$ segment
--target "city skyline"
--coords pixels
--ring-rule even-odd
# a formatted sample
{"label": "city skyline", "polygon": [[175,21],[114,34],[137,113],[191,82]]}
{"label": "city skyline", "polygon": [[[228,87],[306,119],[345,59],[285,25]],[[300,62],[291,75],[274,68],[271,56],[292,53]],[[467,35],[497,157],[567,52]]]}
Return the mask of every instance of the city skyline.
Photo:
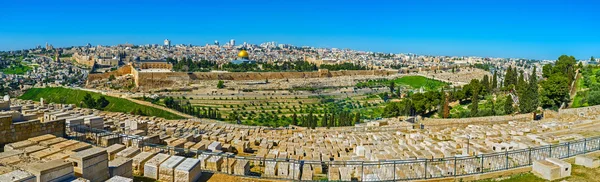
{"label": "city skyline", "polygon": [[[600,35],[593,33],[599,28],[595,21],[600,16],[592,10],[596,2],[576,1],[564,2],[560,1],[530,2],[504,1],[500,3],[491,2],[487,3],[466,1],[444,2],[440,1],[414,2],[391,2],[383,1],[368,3],[355,1],[345,2],[334,1],[318,3],[310,1],[296,2],[245,2],[237,1],[229,3],[201,2],[171,2],[149,1],[143,4],[132,2],[83,2],[69,1],[47,2],[40,1],[26,5],[19,2],[6,3],[0,9],[5,13],[0,19],[9,26],[0,26],[0,50],[17,50],[31,48],[48,42],[57,47],[82,46],[88,43],[95,45],[115,45],[127,42],[140,45],[147,44],[160,44],[165,39],[170,39],[174,44],[189,44],[198,45],[211,44],[215,40],[224,43],[233,38],[240,44],[244,42],[255,44],[271,41],[293,45],[332,48],[346,48],[365,51],[393,53],[413,53],[422,55],[495,57],[541,59],[556,59],[556,55],[564,54],[573,55],[580,59],[587,59],[600,53]],[[48,9],[57,11],[48,14]]]}

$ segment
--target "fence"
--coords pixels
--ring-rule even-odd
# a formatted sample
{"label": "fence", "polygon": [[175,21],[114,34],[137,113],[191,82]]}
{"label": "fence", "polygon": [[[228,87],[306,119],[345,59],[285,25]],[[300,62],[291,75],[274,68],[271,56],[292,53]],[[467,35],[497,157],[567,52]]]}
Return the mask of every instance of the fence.
{"label": "fence", "polygon": [[100,146],[105,147],[114,143],[123,143],[129,146],[135,146],[145,151],[152,151],[181,156],[197,158],[203,160],[201,167],[204,172],[221,173],[239,176],[300,181],[306,181],[315,179],[320,180],[347,181],[394,181],[430,179],[471,175],[511,169],[532,165],[533,161],[549,158],[566,158],[581,154],[600,150],[600,136],[575,141],[524,149],[473,156],[407,160],[361,161],[332,161],[326,160],[322,161],[300,160],[281,158],[242,157],[229,153],[219,153],[166,146],[149,140],[143,137],[116,133],[104,130],[93,129],[83,125],[69,126],[67,130],[70,138]]}

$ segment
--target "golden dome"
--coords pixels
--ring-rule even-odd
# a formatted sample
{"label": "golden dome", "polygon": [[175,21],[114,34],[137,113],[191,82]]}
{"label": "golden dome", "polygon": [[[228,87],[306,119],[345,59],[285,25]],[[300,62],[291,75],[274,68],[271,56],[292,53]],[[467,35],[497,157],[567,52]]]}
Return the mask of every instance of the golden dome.
{"label": "golden dome", "polygon": [[238,53],[238,57],[241,58],[248,58],[249,56],[247,51],[243,50],[242,50]]}

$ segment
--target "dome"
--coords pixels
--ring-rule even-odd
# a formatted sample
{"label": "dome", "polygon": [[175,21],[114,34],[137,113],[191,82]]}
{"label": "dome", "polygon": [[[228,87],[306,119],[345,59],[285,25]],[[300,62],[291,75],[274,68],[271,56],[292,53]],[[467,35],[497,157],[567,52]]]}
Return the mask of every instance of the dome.
{"label": "dome", "polygon": [[249,56],[247,51],[243,50],[242,50],[238,53],[238,57],[241,58],[248,58]]}

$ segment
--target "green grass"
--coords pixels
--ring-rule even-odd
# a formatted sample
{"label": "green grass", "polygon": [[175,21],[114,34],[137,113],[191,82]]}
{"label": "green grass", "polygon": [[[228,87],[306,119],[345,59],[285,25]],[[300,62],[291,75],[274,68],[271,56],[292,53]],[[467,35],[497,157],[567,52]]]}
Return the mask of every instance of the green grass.
{"label": "green grass", "polygon": [[20,65],[13,65],[12,67],[3,69],[0,71],[3,72],[5,74],[17,74],[21,75],[24,74],[29,71],[33,69],[32,68],[28,66],[22,65],[18,64]]}
{"label": "green grass", "polygon": [[589,106],[589,105],[586,100],[583,99],[587,97],[587,94],[582,95],[579,93],[585,92],[588,87],[584,85],[584,80],[587,75],[591,81],[591,85],[598,83],[596,78],[595,73],[600,70],[600,68],[595,68],[593,69],[592,70],[592,74],[588,75],[582,74],[580,78],[578,79],[577,80],[575,86],[577,87],[576,90],[577,92],[570,107],[573,108],[585,107]]}
{"label": "green grass", "polygon": [[585,107],[589,106],[587,105],[589,104],[580,102],[583,100],[583,96],[579,94],[578,94],[574,97],[573,102],[573,103],[571,107],[572,108]]}
{"label": "green grass", "polygon": [[427,78],[422,76],[405,76],[395,79],[394,81],[396,84],[407,85],[413,88],[417,89],[423,87],[426,89],[436,90],[444,86],[448,85],[448,83],[432,79]]}
{"label": "green grass", "polygon": [[499,180],[494,179],[490,179],[480,180],[476,182],[543,182],[547,181],[543,179],[538,177],[531,173],[521,173],[523,174],[519,174],[508,177],[510,178]]}
{"label": "green grass", "polygon": [[[69,104],[73,104],[79,106],[84,97],[88,92],[92,97],[98,99],[102,94],[91,92],[71,89],[59,87],[50,87],[48,88],[33,88],[29,90],[19,97],[21,99],[38,101],[43,97],[45,102],[49,102]],[[108,96],[104,96],[111,103],[106,107],[102,109],[106,111],[130,113],[132,110],[138,109],[142,110],[145,115],[159,117],[167,119],[184,119],[180,116],[170,112],[159,109],[138,104],[125,99]]]}
{"label": "green grass", "polygon": [[584,85],[583,78],[582,76],[579,80],[578,78],[576,83],[577,91],[583,90],[584,88],[588,88]]}
{"label": "green grass", "polygon": [[449,83],[444,82],[436,80],[421,76],[405,76],[403,77],[397,78],[393,80],[384,79],[380,80],[371,80],[364,82],[359,82],[356,86],[360,88],[365,87],[385,87],[389,86],[391,82],[394,82],[396,86],[401,86],[399,85],[407,86],[414,89],[420,89],[422,86],[426,90],[437,90],[449,84]]}

